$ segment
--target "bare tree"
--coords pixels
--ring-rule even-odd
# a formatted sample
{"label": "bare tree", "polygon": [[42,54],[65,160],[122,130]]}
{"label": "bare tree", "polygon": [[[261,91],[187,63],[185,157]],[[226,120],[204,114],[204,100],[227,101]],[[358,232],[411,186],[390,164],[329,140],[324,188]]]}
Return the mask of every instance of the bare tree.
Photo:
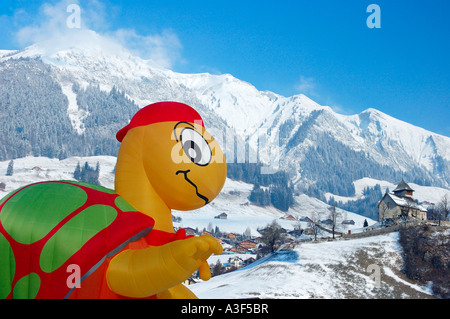
{"label": "bare tree", "polygon": [[412,218],[416,218],[417,212],[417,207],[415,202],[411,199],[412,200],[405,200],[405,204],[399,209],[401,209],[401,213],[400,215],[404,222],[404,226],[406,227],[407,223],[411,221]]}
{"label": "bare tree", "polygon": [[334,205],[329,208],[330,211],[329,218],[331,221],[331,227],[333,239],[335,239],[335,232],[337,225],[338,221],[340,220],[341,214],[338,212],[337,211],[335,206]]}
{"label": "bare tree", "polygon": [[311,216],[308,225],[311,229],[314,235],[314,240],[317,241],[317,236],[320,230],[319,223],[320,221],[318,216],[317,213],[314,212]]}
{"label": "bare tree", "polygon": [[301,222],[297,222],[294,226],[294,230],[296,235],[299,236],[301,236],[303,232],[303,230]]}
{"label": "bare tree", "polygon": [[416,204],[413,200],[407,200],[406,203],[405,207],[407,207],[408,211],[408,216],[410,216],[415,218],[419,217],[417,215],[418,208]]}
{"label": "bare tree", "polygon": [[440,226],[441,218],[441,217],[446,221],[450,212],[450,205],[449,200],[447,194],[446,194],[441,200],[438,204],[439,220],[439,224]]}

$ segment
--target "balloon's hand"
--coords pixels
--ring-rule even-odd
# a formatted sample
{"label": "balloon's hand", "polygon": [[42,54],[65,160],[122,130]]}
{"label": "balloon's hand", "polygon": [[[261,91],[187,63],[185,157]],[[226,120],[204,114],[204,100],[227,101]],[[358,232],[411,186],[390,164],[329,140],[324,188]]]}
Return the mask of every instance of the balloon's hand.
{"label": "balloon's hand", "polygon": [[181,265],[191,275],[195,270],[199,269],[201,279],[206,280],[212,277],[206,260],[213,254],[218,255],[222,253],[223,249],[216,239],[209,235],[201,235],[203,236],[190,238],[177,242],[173,242],[172,254],[179,265]]}
{"label": "balloon's hand", "polygon": [[208,263],[206,262],[205,262],[201,264],[199,268],[199,275],[202,280],[206,281],[210,279],[212,275],[211,274],[210,268]]}
{"label": "balloon's hand", "polygon": [[109,265],[107,273],[107,279],[108,285],[112,291],[124,296],[141,298],[151,296],[155,294],[161,294],[165,291],[181,283],[190,277],[195,270],[199,269],[200,277],[204,280],[208,280],[211,276],[207,260],[212,254],[221,254],[223,249],[216,239],[209,235],[203,235],[199,237],[192,237],[181,240],[177,240],[161,246],[152,247],[144,249],[129,249],[121,252],[112,259]]}

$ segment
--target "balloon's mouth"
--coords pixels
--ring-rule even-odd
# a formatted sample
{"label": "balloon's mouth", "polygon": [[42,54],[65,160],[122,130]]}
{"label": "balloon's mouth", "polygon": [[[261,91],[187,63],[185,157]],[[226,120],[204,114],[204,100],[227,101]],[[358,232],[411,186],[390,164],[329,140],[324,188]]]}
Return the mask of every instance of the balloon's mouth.
{"label": "balloon's mouth", "polygon": [[200,193],[198,192],[198,188],[196,184],[189,179],[187,175],[190,171],[191,170],[184,170],[186,171],[180,170],[176,172],[176,176],[177,175],[180,173],[182,173],[184,175],[184,179],[195,188],[196,195],[200,198],[205,201],[205,205],[206,205],[210,202],[208,198]]}

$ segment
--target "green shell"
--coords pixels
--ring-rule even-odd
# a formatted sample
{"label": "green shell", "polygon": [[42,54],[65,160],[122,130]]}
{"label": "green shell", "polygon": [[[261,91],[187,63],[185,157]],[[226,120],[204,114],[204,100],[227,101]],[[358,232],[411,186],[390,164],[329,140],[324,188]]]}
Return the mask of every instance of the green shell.
{"label": "green shell", "polygon": [[[13,196],[9,201],[5,203],[1,211],[0,217],[0,221],[7,232],[12,238],[20,243],[27,244],[31,244],[41,239],[47,234],[59,223],[72,212],[83,205],[87,199],[87,195],[84,190],[74,185],[58,183],[39,183],[23,189]],[[16,213],[20,210],[20,214]]]}
{"label": "green shell", "polygon": [[[118,243],[104,244],[104,248],[89,248],[91,253],[95,255],[88,258],[101,258],[126,240],[147,228],[148,232],[154,224],[153,219],[141,221],[143,214],[136,214],[136,209],[130,205],[113,191],[104,187],[80,182],[62,181],[60,182],[46,182],[29,185],[11,193],[0,201],[0,236],[0,298],[6,298],[12,293],[12,298],[34,298],[45,283],[45,277],[49,274],[57,271],[65,276],[60,267],[66,263],[90,241],[114,222],[114,232],[119,233]],[[18,256],[22,250],[13,247],[27,245],[31,247],[42,247],[38,261],[27,261],[27,256]],[[116,221],[118,214],[126,212],[132,218],[140,218],[136,228],[133,221],[128,225],[123,225]],[[17,274],[17,263],[30,262],[29,271],[25,273]]]}

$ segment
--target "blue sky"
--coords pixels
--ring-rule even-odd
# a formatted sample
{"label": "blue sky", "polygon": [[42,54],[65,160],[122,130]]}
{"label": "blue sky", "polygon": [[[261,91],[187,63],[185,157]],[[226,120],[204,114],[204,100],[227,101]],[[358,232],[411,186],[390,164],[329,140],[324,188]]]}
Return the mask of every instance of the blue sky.
{"label": "blue sky", "polygon": [[[378,109],[392,116],[450,137],[450,0],[410,1],[355,0],[337,1],[333,0],[223,1],[182,1],[66,0],[53,1],[27,0],[1,0],[0,7],[0,49],[17,49],[30,44],[38,38],[37,33],[44,36],[54,28],[53,20],[63,20],[70,14],[64,11],[69,3],[79,3],[83,26],[103,34],[120,37],[122,43],[144,58],[153,58],[175,71],[187,73],[207,72],[216,74],[227,73],[252,84],[259,90],[269,90],[285,96],[303,93],[319,103],[333,107],[339,113],[354,114],[370,107]],[[371,3],[379,4],[382,28],[370,30],[365,22],[370,14],[366,10]]]}

